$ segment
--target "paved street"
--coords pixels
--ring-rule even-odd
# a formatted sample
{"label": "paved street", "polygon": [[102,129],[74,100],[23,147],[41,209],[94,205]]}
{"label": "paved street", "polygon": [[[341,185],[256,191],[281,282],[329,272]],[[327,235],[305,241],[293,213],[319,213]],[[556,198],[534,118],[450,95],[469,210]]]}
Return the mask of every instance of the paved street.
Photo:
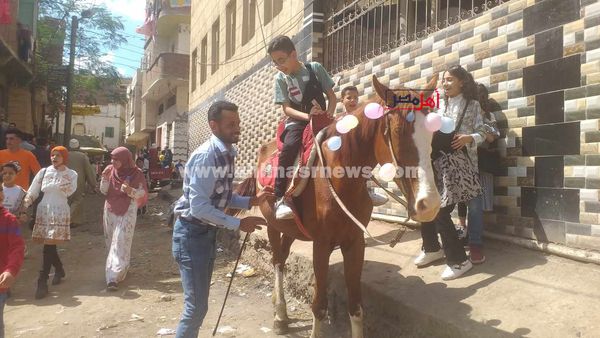
{"label": "paved street", "polygon": [[[91,195],[85,199],[87,224],[73,230],[72,241],[59,249],[66,267],[67,277],[60,286],[50,286],[50,296],[42,300],[33,300],[35,282],[41,258],[41,246],[28,242],[29,254],[5,311],[7,337],[153,337],[162,328],[175,328],[182,308],[182,291],[177,267],[171,255],[171,232],[164,224],[163,216],[155,215],[166,211],[167,202],[157,197],[150,201],[148,214],[138,221],[132,252],[132,269],[118,292],[110,293],[105,292],[104,271],[105,250],[101,222],[103,198],[97,195]],[[259,270],[256,276],[248,278],[236,277],[221,325],[224,332],[217,335],[225,337],[278,337],[270,331],[272,325],[271,286],[271,278]],[[226,275],[233,267],[233,260],[224,253],[218,253],[211,292],[209,313],[199,337],[206,337],[211,334],[227,287]],[[306,337],[310,335],[311,316],[306,305],[290,299],[288,303],[291,318],[296,319],[290,337]]]}

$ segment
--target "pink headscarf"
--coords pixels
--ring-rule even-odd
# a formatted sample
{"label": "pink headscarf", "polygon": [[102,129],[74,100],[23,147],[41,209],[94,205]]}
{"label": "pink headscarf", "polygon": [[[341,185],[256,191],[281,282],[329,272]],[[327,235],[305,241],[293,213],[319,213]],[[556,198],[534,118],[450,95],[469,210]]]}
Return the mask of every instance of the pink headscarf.
{"label": "pink headscarf", "polygon": [[144,198],[137,201],[139,208],[147,203],[148,191],[147,183],[142,171],[135,165],[131,152],[126,147],[118,147],[112,151],[111,156],[114,160],[118,160],[122,166],[117,170],[110,164],[104,171],[110,171],[109,187],[106,199],[108,210],[117,215],[121,216],[125,214],[129,207],[131,199],[127,194],[121,191],[121,187],[126,181],[131,188],[138,189],[141,183],[145,192]]}

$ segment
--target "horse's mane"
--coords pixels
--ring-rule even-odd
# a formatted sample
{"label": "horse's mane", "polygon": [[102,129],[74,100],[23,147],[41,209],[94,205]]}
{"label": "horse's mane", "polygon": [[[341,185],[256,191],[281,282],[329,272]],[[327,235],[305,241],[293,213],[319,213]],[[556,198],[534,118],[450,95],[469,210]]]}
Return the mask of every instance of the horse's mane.
{"label": "horse's mane", "polygon": [[[377,98],[377,99],[367,101],[359,104],[356,110],[348,115],[354,115],[359,121],[358,126],[345,134],[339,135],[342,140],[342,145],[340,149],[335,152],[337,158],[347,159],[351,159],[355,156],[359,156],[363,157],[366,156],[358,151],[366,146],[371,150],[373,146],[368,146],[365,142],[374,142],[374,135],[383,118],[375,119],[376,120],[370,119],[364,114],[364,110],[367,104],[374,102],[379,104],[383,104],[382,100]],[[327,127],[325,136],[325,140],[333,136],[338,135],[336,128],[336,121]]]}

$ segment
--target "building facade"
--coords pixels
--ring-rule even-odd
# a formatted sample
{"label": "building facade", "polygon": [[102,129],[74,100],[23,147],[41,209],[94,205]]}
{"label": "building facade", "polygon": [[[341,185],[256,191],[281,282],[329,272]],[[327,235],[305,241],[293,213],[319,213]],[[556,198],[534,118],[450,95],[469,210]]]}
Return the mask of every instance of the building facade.
{"label": "building facade", "polygon": [[[146,41],[144,55],[138,76],[137,83],[141,91],[139,127],[134,124],[134,132],[127,138],[127,142],[133,144],[142,144],[143,133],[147,135],[145,146],[155,145],[162,148],[168,147],[172,150],[174,161],[187,159],[188,147],[188,137],[187,114],[189,102],[189,79],[190,13],[191,7],[190,2],[185,2],[170,0],[160,0],[149,4],[151,17],[147,21],[151,34]],[[130,113],[136,109],[134,104]]]}
{"label": "building facade", "polygon": [[33,49],[35,44],[38,15],[38,0],[8,0],[6,4],[8,11],[4,13],[0,22],[0,55],[3,61],[0,65],[0,110],[1,120],[15,123],[20,130],[31,134],[36,133],[39,126],[44,123],[42,116],[47,99],[44,90],[39,90],[31,85],[33,78]]}
{"label": "building facade", "polygon": [[[72,115],[72,135],[89,136],[96,138],[107,150],[111,150],[119,146],[124,144],[125,130],[126,106],[123,104],[113,104],[111,103],[94,107],[100,112],[90,115]],[[64,113],[61,113],[59,119],[59,130],[64,130]]]}
{"label": "building facade", "polygon": [[[190,105],[190,151],[209,138],[210,132],[206,120],[207,109],[214,100],[227,99],[239,105],[243,130],[239,149],[238,166],[255,165],[257,146],[273,138],[281,112],[273,103],[273,77],[275,70],[270,64],[263,46],[276,34],[286,34],[292,38],[302,59],[322,62],[338,82],[336,93],[349,84],[357,86],[364,101],[374,96],[371,79],[374,74],[389,87],[406,86],[416,88],[425,84],[428,77],[456,64],[461,64],[474,75],[475,80],[488,86],[491,95],[502,107],[499,121],[502,131],[503,174],[495,178],[494,212],[485,214],[486,231],[587,249],[600,250],[600,2],[592,0],[439,1],[435,0],[329,1],[264,1],[258,8],[259,15],[252,24],[245,7],[257,5],[255,1],[234,0],[214,3],[206,1],[192,8],[192,60],[197,59],[197,66],[210,65],[206,70],[191,68]],[[374,213],[394,216],[404,214],[404,209],[393,201],[375,209]],[[247,27],[254,27],[255,32],[246,48]],[[277,16],[266,22],[275,5],[281,7]],[[399,193],[392,182],[387,186]],[[261,29],[266,36],[263,43]]]}
{"label": "building facade", "polygon": [[127,87],[127,101],[125,117],[125,137],[126,143],[134,145],[139,148],[146,146],[149,138],[149,134],[141,130],[142,122],[142,75],[143,77],[142,71],[138,69],[132,78],[131,84]]}

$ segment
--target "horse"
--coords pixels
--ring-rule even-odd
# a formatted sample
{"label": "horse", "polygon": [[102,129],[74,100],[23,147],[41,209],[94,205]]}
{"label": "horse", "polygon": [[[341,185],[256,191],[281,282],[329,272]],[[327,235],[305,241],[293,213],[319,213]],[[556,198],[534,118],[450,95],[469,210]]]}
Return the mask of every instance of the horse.
{"label": "horse", "polygon": [[[258,206],[267,222],[268,237],[272,250],[272,262],[274,269],[274,282],[273,303],[275,308],[274,331],[278,334],[288,333],[288,318],[283,286],[284,267],[294,240],[313,241],[314,296],[312,302],[313,323],[311,337],[315,338],[320,336],[322,324],[327,315],[327,278],[330,256],[335,247],[339,246],[343,255],[344,273],[348,295],[348,310],[353,338],[363,338],[363,315],[361,293],[361,277],[365,250],[364,229],[360,228],[343,209],[342,205],[363,225],[368,224],[373,208],[367,188],[368,174],[357,177],[313,177],[309,178],[304,190],[293,202],[305,228],[301,231],[294,220],[276,220],[274,214],[274,201],[265,201]],[[365,102],[352,114],[359,120],[358,127],[341,136],[342,147],[334,152],[322,143],[316,145],[321,148],[322,162],[318,157],[314,167],[347,167],[374,168],[377,164],[394,163],[399,167],[416,168],[417,177],[395,177],[394,180],[408,202],[408,213],[413,220],[424,222],[433,220],[440,208],[440,197],[436,188],[430,159],[432,134],[423,126],[426,114],[422,111],[413,112],[415,121],[407,121],[408,110],[402,109],[388,110],[382,118],[372,119],[364,115]],[[394,107],[393,98],[386,94],[391,92],[373,75],[372,83],[378,97],[376,101],[389,107]],[[253,196],[258,188],[254,174],[239,184],[237,191],[240,195]],[[260,146],[258,157],[258,168],[276,149],[276,141]],[[335,125],[329,125],[325,131],[325,139],[336,135]],[[434,89],[438,79],[437,74],[426,85],[425,92]],[[407,108],[402,104],[394,108]]]}

